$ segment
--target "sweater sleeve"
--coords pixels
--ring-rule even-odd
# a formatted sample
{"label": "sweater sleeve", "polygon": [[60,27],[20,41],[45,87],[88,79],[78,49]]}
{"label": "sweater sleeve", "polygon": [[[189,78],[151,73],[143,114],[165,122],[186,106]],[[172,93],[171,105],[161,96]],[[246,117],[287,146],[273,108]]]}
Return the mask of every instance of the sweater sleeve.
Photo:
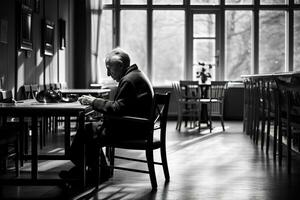
{"label": "sweater sleeve", "polygon": [[134,102],[135,95],[136,95],[134,90],[135,90],[132,84],[128,81],[121,81],[119,85],[117,91],[116,96],[114,101],[101,98],[97,98],[93,101],[92,106],[94,110],[105,113],[110,114],[119,114],[126,113],[126,110],[131,108],[132,106],[132,102]]}

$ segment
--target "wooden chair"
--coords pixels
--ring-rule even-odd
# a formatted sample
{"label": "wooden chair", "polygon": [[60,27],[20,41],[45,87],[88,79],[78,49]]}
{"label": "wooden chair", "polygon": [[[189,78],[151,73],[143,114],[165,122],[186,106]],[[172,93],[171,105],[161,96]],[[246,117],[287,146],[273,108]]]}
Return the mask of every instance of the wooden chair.
{"label": "wooden chair", "polygon": [[[131,171],[135,172],[148,173],[150,177],[152,188],[154,191],[157,187],[157,184],[155,172],[155,164],[162,165],[164,170],[165,180],[168,182],[170,178],[167,161],[166,150],[166,131],[170,92],[165,94],[155,94],[154,98],[154,102],[152,110],[152,115],[150,119],[145,118],[141,118],[128,116],[119,117],[109,116],[105,116],[110,119],[126,121],[129,123],[138,124],[144,124],[145,130],[144,130],[147,137],[146,139],[133,140],[105,141],[99,141],[99,149],[97,158],[100,159],[96,162],[101,164],[100,149],[105,146],[111,149],[109,156],[110,160],[110,167],[113,169],[117,169]],[[132,158],[123,157],[114,155],[114,149],[116,148],[136,150],[140,150],[145,151],[146,155],[146,160],[143,160]],[[119,167],[114,165],[114,159],[123,159],[127,160],[147,163],[148,167],[148,171],[144,170],[127,168],[125,167]],[[156,149],[160,149],[161,157],[161,162],[155,162],[153,156],[153,151]],[[98,165],[97,175],[98,179],[97,180],[96,189],[98,189],[101,173],[100,167]],[[157,138],[155,137],[156,133],[161,135]]]}
{"label": "wooden chair", "polygon": [[220,118],[223,131],[225,131],[223,114],[224,112],[224,102],[225,92],[227,88],[227,81],[212,81],[208,93],[208,98],[201,98],[200,100],[201,104],[204,104],[208,105],[208,111],[209,121],[210,133],[212,130],[212,117],[218,117]]}
{"label": "wooden chair", "polygon": [[201,108],[199,106],[199,98],[201,98],[201,92],[198,81],[184,80],[180,80],[179,83],[179,87],[181,95],[185,100],[187,103],[183,106],[185,107],[186,115],[184,118],[185,124],[185,128],[188,124],[189,121],[190,123],[190,127],[194,128],[195,127],[197,122],[199,122],[199,126],[200,124],[199,120],[202,118],[200,117],[199,119],[200,112],[201,112]]}
{"label": "wooden chair", "polygon": [[275,79],[278,87],[278,99],[279,113],[278,117],[279,123],[278,146],[279,163],[281,166],[282,160],[282,153],[283,137],[286,137],[287,145],[287,154],[288,168],[288,172],[291,173],[292,151],[292,143],[293,139],[297,136],[299,137],[300,123],[300,88],[299,84],[300,80],[300,77],[292,77],[292,80],[282,80],[279,78]]}
{"label": "wooden chair", "polygon": [[200,110],[200,102],[198,101],[198,97],[195,96],[195,98],[188,98],[183,91],[180,86],[179,83],[173,83],[172,85],[173,91],[173,95],[174,95],[177,106],[177,119],[176,130],[181,131],[181,125],[184,120],[191,120],[191,123],[195,123],[198,119],[199,114]]}
{"label": "wooden chair", "polygon": [[[9,120],[8,116],[1,116],[0,131],[0,160],[2,164],[3,162],[3,168],[5,172],[7,168],[7,163],[9,158],[14,157],[15,161],[15,166],[16,176],[19,176],[19,137],[21,130],[22,132],[22,127],[20,123],[18,122],[14,122]],[[12,92],[11,90],[5,91],[1,90],[3,91],[0,91],[0,103],[14,103],[13,98]]]}
{"label": "wooden chair", "polygon": [[[39,86],[36,84],[30,84],[28,85],[24,85],[22,86],[23,92],[24,94],[22,95],[24,100],[31,99],[35,99],[36,96],[39,91]],[[25,123],[24,126],[25,124],[28,128],[25,133],[24,136],[24,147],[26,155],[28,152],[28,145],[29,131],[31,128],[31,118],[26,117],[26,118],[23,119]],[[39,118],[38,123],[40,134],[40,149],[42,149],[44,145],[45,147],[46,142],[45,139],[45,135],[43,132],[43,120]],[[23,150],[23,146],[22,148],[23,143],[22,141],[21,146],[22,150]]]}

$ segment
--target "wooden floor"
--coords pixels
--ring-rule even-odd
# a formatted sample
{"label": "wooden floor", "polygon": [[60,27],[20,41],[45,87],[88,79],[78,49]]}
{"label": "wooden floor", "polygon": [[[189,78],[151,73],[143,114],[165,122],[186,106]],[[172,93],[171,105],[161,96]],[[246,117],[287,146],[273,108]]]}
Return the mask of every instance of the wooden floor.
{"label": "wooden floor", "polygon": [[[189,130],[180,133],[175,130],[175,121],[168,122],[167,148],[170,174],[171,178],[169,183],[165,183],[162,169],[159,165],[156,169],[157,174],[158,188],[156,192],[151,191],[151,185],[148,175],[131,172],[115,170],[114,177],[100,186],[99,192],[89,199],[112,199],[116,200],[121,199],[136,200],[189,200],[210,199],[223,200],[232,199],[245,200],[251,199],[267,200],[300,199],[300,166],[299,155],[293,155],[293,166],[291,175],[287,174],[285,159],[281,167],[273,160],[272,149],[268,157],[257,145],[253,144],[249,137],[242,133],[242,122],[226,122],[226,132],[220,132],[219,122],[214,123],[214,134],[210,135],[207,131],[202,134]],[[4,186],[0,188],[0,199],[67,199],[75,193],[56,186]],[[41,170],[51,171],[56,177],[59,170],[70,167],[71,163],[63,161],[57,162],[52,161],[40,163]],[[122,151],[121,153],[128,155],[130,154],[136,157],[143,157],[144,153]],[[146,169],[146,166],[133,164],[123,161],[119,164],[141,167]],[[60,143],[58,139],[55,143]],[[25,166],[23,170],[27,170]]]}

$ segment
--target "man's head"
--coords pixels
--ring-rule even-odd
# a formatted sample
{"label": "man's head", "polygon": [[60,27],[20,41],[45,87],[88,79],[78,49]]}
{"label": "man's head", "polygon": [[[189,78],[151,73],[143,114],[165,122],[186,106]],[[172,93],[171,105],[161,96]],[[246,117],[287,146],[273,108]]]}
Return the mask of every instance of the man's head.
{"label": "man's head", "polygon": [[120,48],[114,48],[106,57],[105,62],[107,70],[107,75],[112,77],[112,78],[118,82],[119,82],[121,78],[125,75],[126,70],[130,65],[130,60],[129,56],[125,51]]}

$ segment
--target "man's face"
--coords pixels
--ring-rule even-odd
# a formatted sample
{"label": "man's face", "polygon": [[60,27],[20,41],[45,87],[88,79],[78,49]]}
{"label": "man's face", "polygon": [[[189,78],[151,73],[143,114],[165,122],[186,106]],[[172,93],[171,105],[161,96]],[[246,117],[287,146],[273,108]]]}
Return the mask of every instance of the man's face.
{"label": "man's face", "polygon": [[106,65],[107,71],[107,76],[111,76],[114,81],[115,79],[118,83],[122,77],[123,71],[122,67],[116,64],[112,65],[114,64],[110,65]]}

